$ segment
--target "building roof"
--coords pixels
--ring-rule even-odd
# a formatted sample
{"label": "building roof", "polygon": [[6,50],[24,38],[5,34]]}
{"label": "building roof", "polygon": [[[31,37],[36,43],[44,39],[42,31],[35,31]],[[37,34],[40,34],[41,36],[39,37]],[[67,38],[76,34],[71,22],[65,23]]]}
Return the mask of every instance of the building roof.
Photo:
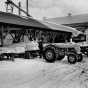
{"label": "building roof", "polygon": [[60,24],[52,23],[54,22],[50,22],[44,21],[46,22],[42,21],[40,22],[42,23],[48,27],[49,29],[59,31],[69,32],[73,34],[74,36],[78,36],[76,35],[83,33],[79,31],[74,28],[66,26]]}
{"label": "building roof", "polygon": [[73,28],[62,25],[56,24],[49,22],[40,21],[35,19],[31,18],[26,19],[16,15],[8,13],[2,12],[0,12],[0,23],[4,23],[16,25],[28,27],[30,27],[28,28],[33,27],[38,28],[46,30],[49,29],[47,30],[57,31],[61,31],[75,33],[75,34],[80,33],[80,32]]}
{"label": "building roof", "polygon": [[27,19],[21,17],[14,14],[2,12],[0,12],[0,23],[4,23],[16,25],[21,26],[32,27],[41,28],[39,27],[44,28],[45,28],[45,26],[39,22],[39,21],[32,18],[31,17]]}
{"label": "building roof", "polygon": [[81,23],[88,23],[88,14],[82,14],[78,15],[72,15],[63,17],[59,17],[47,19],[45,20],[59,24],[68,24]]}

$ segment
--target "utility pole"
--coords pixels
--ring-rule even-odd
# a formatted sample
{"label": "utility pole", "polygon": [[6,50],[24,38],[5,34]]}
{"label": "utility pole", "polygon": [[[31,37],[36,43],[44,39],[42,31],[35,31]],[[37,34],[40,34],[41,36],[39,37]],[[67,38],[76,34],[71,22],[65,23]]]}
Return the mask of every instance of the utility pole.
{"label": "utility pole", "polygon": [[28,15],[29,11],[28,7],[29,9],[28,5],[29,7],[28,3],[29,5],[28,0],[26,0],[26,6],[27,13]]}
{"label": "utility pole", "polygon": [[[18,9],[18,11],[19,17],[21,15],[21,11],[22,10]],[[19,4],[19,8],[20,8],[21,8],[21,2],[17,3]]]}

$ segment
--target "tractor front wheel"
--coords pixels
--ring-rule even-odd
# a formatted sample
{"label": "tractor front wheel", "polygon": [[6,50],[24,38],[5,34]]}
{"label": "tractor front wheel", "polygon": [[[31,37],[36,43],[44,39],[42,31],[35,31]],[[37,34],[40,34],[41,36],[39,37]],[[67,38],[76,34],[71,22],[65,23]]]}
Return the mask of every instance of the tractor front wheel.
{"label": "tractor front wheel", "polygon": [[75,64],[77,61],[76,55],[74,54],[69,54],[68,57],[68,62],[71,64]]}

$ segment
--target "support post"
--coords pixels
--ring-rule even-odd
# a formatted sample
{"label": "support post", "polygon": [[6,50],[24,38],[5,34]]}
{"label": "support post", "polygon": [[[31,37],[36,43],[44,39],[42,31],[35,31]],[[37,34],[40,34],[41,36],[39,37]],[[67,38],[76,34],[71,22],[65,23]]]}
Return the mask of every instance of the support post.
{"label": "support post", "polygon": [[2,24],[1,29],[1,46],[2,48],[4,43],[3,42],[4,39],[2,38],[4,38],[3,35],[4,26]]}

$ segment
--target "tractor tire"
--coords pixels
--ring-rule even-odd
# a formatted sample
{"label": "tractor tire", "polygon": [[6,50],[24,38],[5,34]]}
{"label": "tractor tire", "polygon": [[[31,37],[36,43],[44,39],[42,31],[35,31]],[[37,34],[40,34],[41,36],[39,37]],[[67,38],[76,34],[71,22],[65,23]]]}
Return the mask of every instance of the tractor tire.
{"label": "tractor tire", "polygon": [[30,59],[31,57],[31,56],[30,52],[25,52],[24,58],[26,59]]}
{"label": "tractor tire", "polygon": [[56,55],[54,50],[52,49],[46,49],[43,54],[44,59],[48,62],[53,63],[51,62],[55,62],[56,58]]}
{"label": "tractor tire", "polygon": [[77,61],[77,62],[81,62],[83,59],[83,58],[82,54],[78,54]]}
{"label": "tractor tire", "polygon": [[69,54],[68,57],[68,62],[71,64],[75,64],[77,61],[76,55],[74,54]]}

